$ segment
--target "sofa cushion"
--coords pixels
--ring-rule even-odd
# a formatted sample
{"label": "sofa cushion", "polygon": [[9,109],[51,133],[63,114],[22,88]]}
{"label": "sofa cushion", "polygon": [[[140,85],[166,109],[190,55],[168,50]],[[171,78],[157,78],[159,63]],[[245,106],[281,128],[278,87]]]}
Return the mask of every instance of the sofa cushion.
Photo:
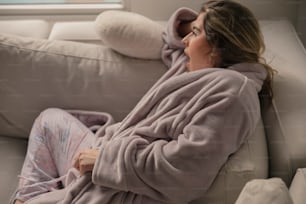
{"label": "sofa cushion", "polygon": [[49,107],[57,107],[67,109],[80,109],[102,111],[111,113],[117,121],[121,120],[136,104],[144,94],[159,77],[166,71],[166,67],[161,61],[149,60],[143,60],[125,57],[105,47],[96,45],[64,41],[51,41],[20,37],[9,35],[0,35],[0,59],[1,63],[0,74],[0,134],[10,136],[27,137],[31,128],[33,121],[41,111]]}
{"label": "sofa cushion", "polygon": [[94,21],[82,21],[80,22],[58,22],[54,24],[51,32],[49,36],[50,41],[51,40],[67,40],[71,41],[88,43],[95,44],[102,44],[100,37],[96,34]]}
{"label": "sofa cushion", "polygon": [[0,33],[13,34],[27,37],[40,38],[44,39],[48,38],[51,28],[51,27],[50,23],[44,20],[39,20],[35,19],[37,20],[1,20],[0,23]]}
{"label": "sofa cushion", "polygon": [[161,36],[164,26],[141,15],[135,13],[123,11],[105,11],[99,15],[96,19],[95,24],[97,34],[99,35],[104,45],[110,47],[116,51],[127,56],[148,59],[157,59],[161,58],[161,49],[163,45],[163,41]]}
{"label": "sofa cushion", "polygon": [[0,164],[1,162],[0,179],[1,188],[0,195],[0,203],[7,204],[11,196],[15,190],[18,182],[18,176],[20,173],[21,169],[24,159],[27,145],[27,141],[23,139],[16,139],[5,137],[0,136]]}

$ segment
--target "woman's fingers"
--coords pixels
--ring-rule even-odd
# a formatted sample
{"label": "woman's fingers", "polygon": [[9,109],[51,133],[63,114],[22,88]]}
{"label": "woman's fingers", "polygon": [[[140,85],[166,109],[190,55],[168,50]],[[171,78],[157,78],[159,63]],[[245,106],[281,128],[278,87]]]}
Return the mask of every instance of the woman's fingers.
{"label": "woman's fingers", "polygon": [[74,159],[73,167],[77,169],[78,171],[79,169],[79,161],[80,153],[78,153],[76,157]]}
{"label": "woman's fingers", "polygon": [[91,171],[93,170],[94,164],[98,155],[98,150],[94,149],[88,149],[80,152],[76,158],[76,160],[74,164],[74,167],[79,170],[81,175],[85,174],[86,172]]}
{"label": "woman's fingers", "polygon": [[81,175],[83,175],[87,172],[89,172],[93,170],[94,165],[92,164],[83,164],[85,165],[80,165],[80,169],[79,170]]}

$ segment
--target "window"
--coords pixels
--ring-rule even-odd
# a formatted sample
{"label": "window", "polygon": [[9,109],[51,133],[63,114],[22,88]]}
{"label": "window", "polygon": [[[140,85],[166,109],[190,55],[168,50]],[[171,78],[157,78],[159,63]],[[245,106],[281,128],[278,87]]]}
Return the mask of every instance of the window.
{"label": "window", "polygon": [[97,14],[104,10],[115,9],[127,9],[129,0],[0,0],[0,15],[29,15],[27,14],[35,15],[55,15],[62,14],[66,15],[73,14]]}
{"label": "window", "polygon": [[15,5],[20,4],[90,4],[111,3],[121,3],[121,0],[0,0],[0,4],[11,4]]}

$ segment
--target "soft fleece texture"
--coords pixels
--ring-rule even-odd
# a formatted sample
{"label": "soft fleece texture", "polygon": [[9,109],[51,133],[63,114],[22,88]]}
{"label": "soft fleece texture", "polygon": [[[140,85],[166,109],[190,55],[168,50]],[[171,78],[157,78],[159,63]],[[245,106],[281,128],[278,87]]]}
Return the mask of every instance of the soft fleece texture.
{"label": "soft fleece texture", "polygon": [[254,131],[260,116],[258,93],[266,76],[264,68],[258,64],[237,64],[227,69],[215,68],[209,68],[191,72],[186,71],[186,61],[188,60],[183,51],[184,47],[176,32],[178,21],[197,16],[193,11],[183,8],[175,12],[171,18],[163,37],[165,43],[162,52],[162,59],[171,69],[152,87],[128,116],[121,122],[100,129],[97,133],[96,147],[101,149],[92,173],[71,181],[70,185],[64,189],[39,196],[31,200],[27,204],[42,203],[86,203],[93,204],[122,203],[126,204],[151,203],[186,203],[197,198],[207,191],[221,167],[228,159]]}

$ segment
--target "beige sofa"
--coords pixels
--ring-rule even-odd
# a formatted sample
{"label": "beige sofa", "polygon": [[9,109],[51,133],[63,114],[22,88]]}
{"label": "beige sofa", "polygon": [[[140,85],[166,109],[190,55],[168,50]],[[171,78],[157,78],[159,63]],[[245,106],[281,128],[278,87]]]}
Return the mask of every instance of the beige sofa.
{"label": "beige sofa", "polygon": [[[51,107],[103,111],[111,113],[117,121],[121,121],[146,91],[166,70],[165,65],[159,60],[150,60],[133,58],[122,55],[103,45],[95,31],[94,26],[95,22],[62,22],[51,25],[45,21],[36,20],[0,22],[0,33],[6,33],[0,35],[0,146],[0,203],[8,203],[10,195],[16,187],[20,170],[26,151],[27,140],[33,121],[42,110]],[[231,156],[221,170],[209,191],[200,198],[192,202],[204,204],[214,203],[231,204],[235,202],[245,184],[254,179],[265,179],[273,177],[279,177],[289,186],[298,168],[306,167],[306,111],[306,96],[305,92],[306,82],[306,53],[291,24],[287,21],[260,21],[267,46],[266,59],[280,72],[275,78],[275,99],[271,108],[263,111],[263,120],[259,124],[256,132],[241,148],[238,152]],[[290,192],[292,197],[302,200],[303,193],[298,192],[299,184],[295,183],[295,187]],[[255,203],[260,201],[253,198]],[[7,34],[17,34],[18,36]]]}

